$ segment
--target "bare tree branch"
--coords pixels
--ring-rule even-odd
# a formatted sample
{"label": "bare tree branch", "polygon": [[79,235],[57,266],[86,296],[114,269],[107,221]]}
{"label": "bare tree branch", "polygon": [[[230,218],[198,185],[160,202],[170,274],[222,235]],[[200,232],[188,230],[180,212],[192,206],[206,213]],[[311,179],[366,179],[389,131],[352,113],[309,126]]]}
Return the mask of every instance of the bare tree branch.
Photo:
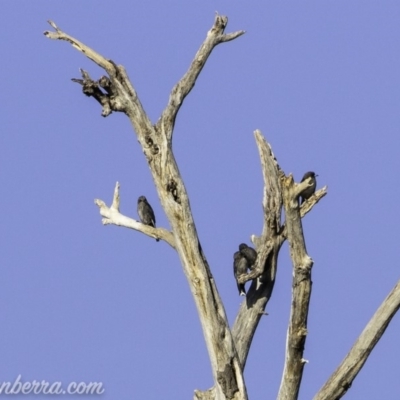
{"label": "bare tree branch", "polygon": [[[44,31],[47,38],[67,41],[106,71],[109,76],[103,76],[97,81],[93,80],[86,71],[81,70],[82,79],[71,79],[81,85],[84,94],[94,98],[101,104],[103,117],[117,111],[124,112],[129,118],[136,133],[150,168],[160,199],[173,231],[147,226],[121,214],[119,210],[119,183],[115,188],[112,205],[108,207],[102,200],[95,200],[103,217],[103,225],[112,224],[134,229],[154,238],[161,238],[177,250],[199,314],[210,358],[215,386],[206,392],[195,391],[195,399],[236,400],[246,400],[247,396],[243,373],[251,343],[259,321],[271,296],[276,276],[278,255],[283,242],[288,238],[294,267],[291,312],[287,339],[286,358],[278,400],[297,400],[304,367],[303,351],[307,333],[307,320],[311,289],[311,272],[313,261],[307,254],[302,229],[301,220],[327,192],[327,187],[320,189],[299,208],[298,197],[310,184],[307,180],[299,184],[294,183],[292,176],[285,177],[278,164],[269,145],[258,131],[254,132],[260,155],[264,180],[264,194],[263,198],[264,222],[262,236],[252,238],[257,250],[257,261],[252,271],[239,277],[238,282],[253,281],[246,299],[242,304],[231,332],[229,328],[224,308],[198,237],[187,193],[172,151],[172,138],[176,117],[183,102],[192,89],[210,54],[217,45],[233,40],[242,35],[244,31],[225,34],[228,18],[217,14],[213,25],[186,73],[172,90],[166,107],[155,126],[150,121],[124,68],[107,59],[81,42],[60,30],[54,22],[48,21],[56,32]],[[400,281],[374,315],[342,363],[320,391],[315,396],[314,400],[339,399],[345,394],[400,306]],[[286,222],[281,226],[281,214],[282,204],[285,208]]]}
{"label": "bare tree branch", "polygon": [[261,277],[265,270],[266,266],[266,261],[270,255],[273,250],[273,243],[270,239],[266,244],[266,246],[262,246],[259,250],[257,256],[261,261],[257,263],[255,267],[249,272],[245,274],[240,275],[237,279],[238,283],[242,284],[255,279]]}
{"label": "bare tree branch", "polygon": [[167,242],[171,247],[175,248],[175,243],[174,234],[163,228],[155,228],[141,223],[120,213],[119,208],[119,184],[117,181],[115,188],[112,206],[111,207],[107,207],[103,200],[95,199],[95,203],[99,208],[100,214],[104,217],[102,220],[103,225],[114,225],[129,228],[141,232],[156,239],[161,239]]}
{"label": "bare tree branch", "polygon": [[[175,244],[198,311],[211,363],[215,387],[216,400],[232,399],[237,400],[247,400],[247,394],[240,363],[236,351],[224,308],[198,237],[187,193],[172,151],[171,139],[176,116],[182,102],[193,86],[212,49],[216,44],[233,39],[234,35],[224,36],[223,31],[227,23],[227,17],[218,16],[205,41],[197,54],[193,65],[188,72],[176,86],[171,95],[169,105],[157,125],[153,126],[144,110],[136,93],[123,67],[117,65],[112,61],[106,59],[82,43],[61,31],[55,24],[51,23],[56,32],[45,32],[46,36],[52,39],[67,40],[110,74],[110,81],[104,88],[112,111],[123,111],[131,121],[148,162],[159,197],[173,232]],[[108,209],[101,200],[98,204],[106,217],[112,216],[116,222],[115,210]],[[148,234],[157,235],[158,229],[151,231],[137,225],[136,228]],[[101,87],[101,79],[96,83]],[[84,79],[89,80],[88,74]]]}
{"label": "bare tree branch", "polygon": [[385,331],[393,317],[400,307],[400,281],[399,281],[380,306],[371,319],[345,358],[340,365],[324,385],[315,396],[313,400],[328,400],[326,399],[338,400],[347,392],[356,376],[362,368],[375,346]]}
{"label": "bare tree branch", "polygon": [[47,31],[43,32],[45,36],[51,39],[58,40],[63,40],[67,41],[72,44],[72,46],[83,53],[102,68],[106,70],[109,75],[114,75],[114,66],[111,62],[95,51],[85,45],[71,36],[63,32],[53,21],[49,20],[48,22],[55,30],[55,32]]}
{"label": "bare tree branch", "polygon": [[204,66],[214,47],[221,43],[232,40],[244,34],[246,31],[240,31],[229,34],[223,34],[228,22],[228,17],[216,14],[214,25],[209,31],[205,40],[196,54],[188,70],[181,80],[175,85],[171,92],[168,104],[156,126],[158,130],[164,132],[167,136],[168,140],[171,140],[177,114],[185,98],[190,92],[194,86],[197,78]]}
{"label": "bare tree branch", "polygon": [[[244,369],[253,338],[259,322],[262,316],[268,314],[263,311],[272,295],[277,271],[277,262],[280,249],[286,238],[286,225],[280,226],[280,220],[282,204],[282,197],[279,178],[283,173],[280,168],[270,146],[258,130],[254,132],[260,156],[264,181],[264,194],[263,198],[264,216],[264,224],[262,236],[251,238],[257,249],[259,261],[252,272],[239,278],[240,283],[259,276],[261,270],[261,277],[253,282],[247,295],[246,300],[242,303],[232,329],[238,355]],[[327,194],[327,186],[318,191],[304,203],[300,211],[301,218],[305,215],[317,204],[319,200]]]}
{"label": "bare tree branch", "polygon": [[[106,87],[108,92],[111,92],[109,85],[111,88],[110,81],[108,78],[104,76],[97,82],[91,79],[88,73],[82,69],[80,69],[83,79],[71,78],[72,81],[82,85],[82,89],[83,93],[87,96],[91,96],[97,100],[101,104],[102,108],[102,116],[106,117],[111,114],[113,110],[116,111],[116,105],[111,103],[111,97],[106,93],[101,90],[99,86]],[[105,83],[105,82],[107,82],[107,87]],[[123,109],[121,106],[121,112]]]}
{"label": "bare tree branch", "polygon": [[[300,214],[301,218],[302,218],[311,211],[316,204],[324,197],[327,195],[327,191],[328,187],[324,185],[324,187],[317,191],[308,199],[302,204],[300,210]],[[282,225],[280,236],[281,235],[283,241],[287,239],[287,233],[286,224]]]}
{"label": "bare tree branch", "polygon": [[[270,145],[264,138],[258,129],[255,136],[261,160],[264,183],[263,205],[264,209],[264,223],[262,237],[253,237],[253,241],[260,256],[253,271],[246,276],[240,277],[240,283],[259,277],[253,282],[247,295],[246,301],[242,303],[232,329],[238,354],[244,370],[247,357],[255,331],[261,318],[265,314],[264,310],[272,294],[276,276],[279,251],[286,238],[286,225],[280,226],[282,199],[279,177],[282,173]],[[300,211],[301,217],[307,214],[320,199],[326,195],[328,189],[324,187],[318,191],[304,203]]]}
{"label": "bare tree branch", "polygon": [[[280,216],[282,205],[282,198],[279,179],[281,171],[270,146],[257,129],[255,136],[260,156],[264,181],[263,207],[265,211],[263,233],[261,237],[251,237],[258,253],[258,261],[253,271],[240,277],[240,283],[255,278],[247,294],[246,300],[242,303],[233,326],[232,331],[240,361],[244,369],[255,331],[262,316],[268,314],[264,311],[272,294],[277,271],[277,262],[280,249],[286,238],[286,228],[280,227]],[[300,211],[302,217],[311,210],[318,201],[327,194],[327,187],[318,191],[304,203]],[[213,398],[204,396],[203,398]],[[205,392],[209,396],[209,392]]]}
{"label": "bare tree branch", "polygon": [[286,227],[293,267],[292,305],[287,338],[285,364],[280,388],[278,396],[279,400],[297,400],[302,377],[304,364],[307,361],[303,359],[304,346],[307,334],[307,320],[309,304],[311,292],[311,270],[313,263],[312,259],[307,255],[305,243],[302,228],[298,197],[301,193],[309,185],[307,181],[297,184],[294,182],[293,178],[290,174],[288,177],[282,176],[281,183],[286,219]]}
{"label": "bare tree branch", "polygon": [[264,211],[264,222],[262,236],[255,241],[256,248],[258,254],[254,270],[249,273],[249,277],[257,278],[253,282],[247,295],[246,299],[241,306],[233,326],[232,331],[240,361],[244,369],[253,337],[259,322],[264,313],[266,305],[271,296],[276,276],[278,253],[283,242],[277,234],[280,227],[280,217],[282,202],[279,180],[280,168],[270,146],[266,141],[259,130],[254,131],[257,146],[259,151],[261,162],[264,181],[263,207]]}
{"label": "bare tree branch", "polygon": [[324,187],[315,192],[314,194],[301,205],[300,212],[301,217],[303,218],[314,206],[316,204],[327,194],[327,190],[328,188],[329,187],[325,186]]}
{"label": "bare tree branch", "polygon": [[[44,34],[47,38],[67,41],[71,43],[73,47],[80,51],[102,68],[106,70],[110,77],[110,82],[109,89],[113,95],[109,95],[111,107],[111,111],[123,111],[129,116],[134,128],[137,133],[144,131],[149,132],[153,130],[152,125],[140,102],[136,92],[129,80],[124,68],[115,64],[112,60],[107,59],[86,45],[69,35],[60,30],[54,22],[48,21],[51,26],[57,31],[55,32],[45,31]],[[81,70],[84,80],[88,81],[90,79],[89,75],[84,76],[85,71]],[[108,116],[111,112],[105,113],[103,108],[103,116]],[[94,81],[93,86],[97,85]],[[76,78],[74,81],[77,82]]]}

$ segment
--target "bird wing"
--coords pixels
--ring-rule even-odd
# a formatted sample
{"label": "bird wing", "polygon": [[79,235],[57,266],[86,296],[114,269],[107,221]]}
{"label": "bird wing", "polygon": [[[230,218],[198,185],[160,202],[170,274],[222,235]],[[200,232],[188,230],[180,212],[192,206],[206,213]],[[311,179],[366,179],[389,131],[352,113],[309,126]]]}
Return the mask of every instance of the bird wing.
{"label": "bird wing", "polygon": [[236,278],[241,275],[247,273],[248,265],[248,263],[246,259],[241,254],[239,257],[235,258],[234,267],[234,274]]}
{"label": "bird wing", "polygon": [[242,255],[246,258],[250,265],[253,265],[255,262],[257,257],[257,253],[253,248],[249,247],[247,247],[241,251]]}

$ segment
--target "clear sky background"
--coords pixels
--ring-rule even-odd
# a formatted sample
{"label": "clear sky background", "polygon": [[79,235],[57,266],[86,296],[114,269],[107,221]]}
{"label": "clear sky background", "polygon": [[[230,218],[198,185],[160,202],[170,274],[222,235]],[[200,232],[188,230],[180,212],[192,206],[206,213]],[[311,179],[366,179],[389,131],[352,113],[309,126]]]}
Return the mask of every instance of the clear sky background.
{"label": "clear sky background", "polygon": [[[232,324],[242,299],[238,295],[232,271],[233,254],[240,243],[261,232],[263,180],[253,130],[260,129],[271,144],[283,170],[299,180],[306,170],[318,172],[318,188],[328,184],[328,195],[305,217],[303,226],[309,255],[314,259],[313,284],[305,356],[307,360],[299,399],[310,400],[344,357],[374,312],[399,279],[399,242],[400,48],[400,1],[127,1],[4,1],[0,17],[1,89],[0,183],[1,187],[0,262],[0,381],[12,381],[21,373],[23,380],[104,382],[104,399],[192,399],[194,389],[206,389],[213,384],[209,362],[196,309],[176,253],[167,245],[128,229],[102,225],[95,197],[110,203],[116,181],[121,183],[121,212],[136,219],[136,198],[144,194],[153,206],[159,226],[168,227],[144,157],[128,119],[121,113],[102,118],[99,103],[85,96],[71,78],[80,78],[78,67],[86,68],[95,79],[104,73],[69,44],[46,39],[42,32],[51,28],[45,21],[51,18],[65,31],[125,67],[153,123],[166,105],[171,88],[183,76],[214,20],[215,10],[229,17],[227,32],[245,29],[246,35],[216,48],[179,113],[174,136],[174,149],[189,195],[201,241]],[[292,267],[287,245],[282,248],[274,293],[256,333],[245,370],[248,392],[251,400],[276,398],[283,366],[287,326],[290,308]],[[400,319],[396,316],[345,397],[354,400],[398,400],[400,396]]]}

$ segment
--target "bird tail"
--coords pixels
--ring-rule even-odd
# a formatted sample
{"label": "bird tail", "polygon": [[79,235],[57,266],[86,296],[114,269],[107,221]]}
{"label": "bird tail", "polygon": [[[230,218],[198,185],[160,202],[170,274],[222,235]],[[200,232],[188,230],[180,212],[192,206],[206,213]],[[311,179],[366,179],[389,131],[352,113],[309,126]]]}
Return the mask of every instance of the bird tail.
{"label": "bird tail", "polygon": [[246,294],[245,285],[243,284],[238,284],[237,287],[238,285],[239,295],[242,296],[246,296]]}

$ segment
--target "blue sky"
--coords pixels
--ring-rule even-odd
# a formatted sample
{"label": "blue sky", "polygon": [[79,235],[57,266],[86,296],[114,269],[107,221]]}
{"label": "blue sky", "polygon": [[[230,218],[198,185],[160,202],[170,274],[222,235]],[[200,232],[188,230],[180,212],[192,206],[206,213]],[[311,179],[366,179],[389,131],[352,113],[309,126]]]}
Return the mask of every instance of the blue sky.
{"label": "blue sky", "polygon": [[[399,279],[398,252],[398,193],[400,105],[400,2],[391,1],[284,1],[202,1],[105,1],[66,2],[34,1],[5,2],[0,16],[1,88],[0,94],[2,129],[0,148],[1,215],[0,346],[0,381],[14,380],[20,373],[25,381],[103,381],[106,399],[192,399],[194,389],[207,389],[212,383],[209,362],[195,306],[177,256],[170,247],[131,230],[103,225],[93,199],[98,198],[110,203],[116,180],[121,184],[121,212],[136,219],[136,200],[144,194],[153,206],[159,226],[168,227],[145,160],[126,116],[117,113],[102,119],[98,103],[84,96],[70,78],[79,78],[79,68],[87,69],[95,79],[104,72],[65,42],[51,41],[42,36],[52,18],[63,30],[125,67],[151,120],[156,122],[167,101],[171,88],[183,75],[213,22],[215,10],[229,17],[228,32],[244,29],[247,33],[234,41],[217,46],[178,115],[173,147],[189,193],[200,239],[232,323],[240,304],[232,271],[233,254],[237,245],[262,231],[262,176],[253,131],[259,128],[271,144],[282,168],[299,180],[306,170],[318,172],[318,186],[329,185],[328,194],[304,220],[307,249],[314,261],[313,284],[305,357],[308,361],[299,399],[310,399],[335,369],[384,298]],[[282,248],[275,291],[256,333],[244,374],[250,399],[276,398],[282,372],[291,292],[291,264],[287,244]],[[399,316],[395,317],[345,398],[398,400],[400,392]]]}

